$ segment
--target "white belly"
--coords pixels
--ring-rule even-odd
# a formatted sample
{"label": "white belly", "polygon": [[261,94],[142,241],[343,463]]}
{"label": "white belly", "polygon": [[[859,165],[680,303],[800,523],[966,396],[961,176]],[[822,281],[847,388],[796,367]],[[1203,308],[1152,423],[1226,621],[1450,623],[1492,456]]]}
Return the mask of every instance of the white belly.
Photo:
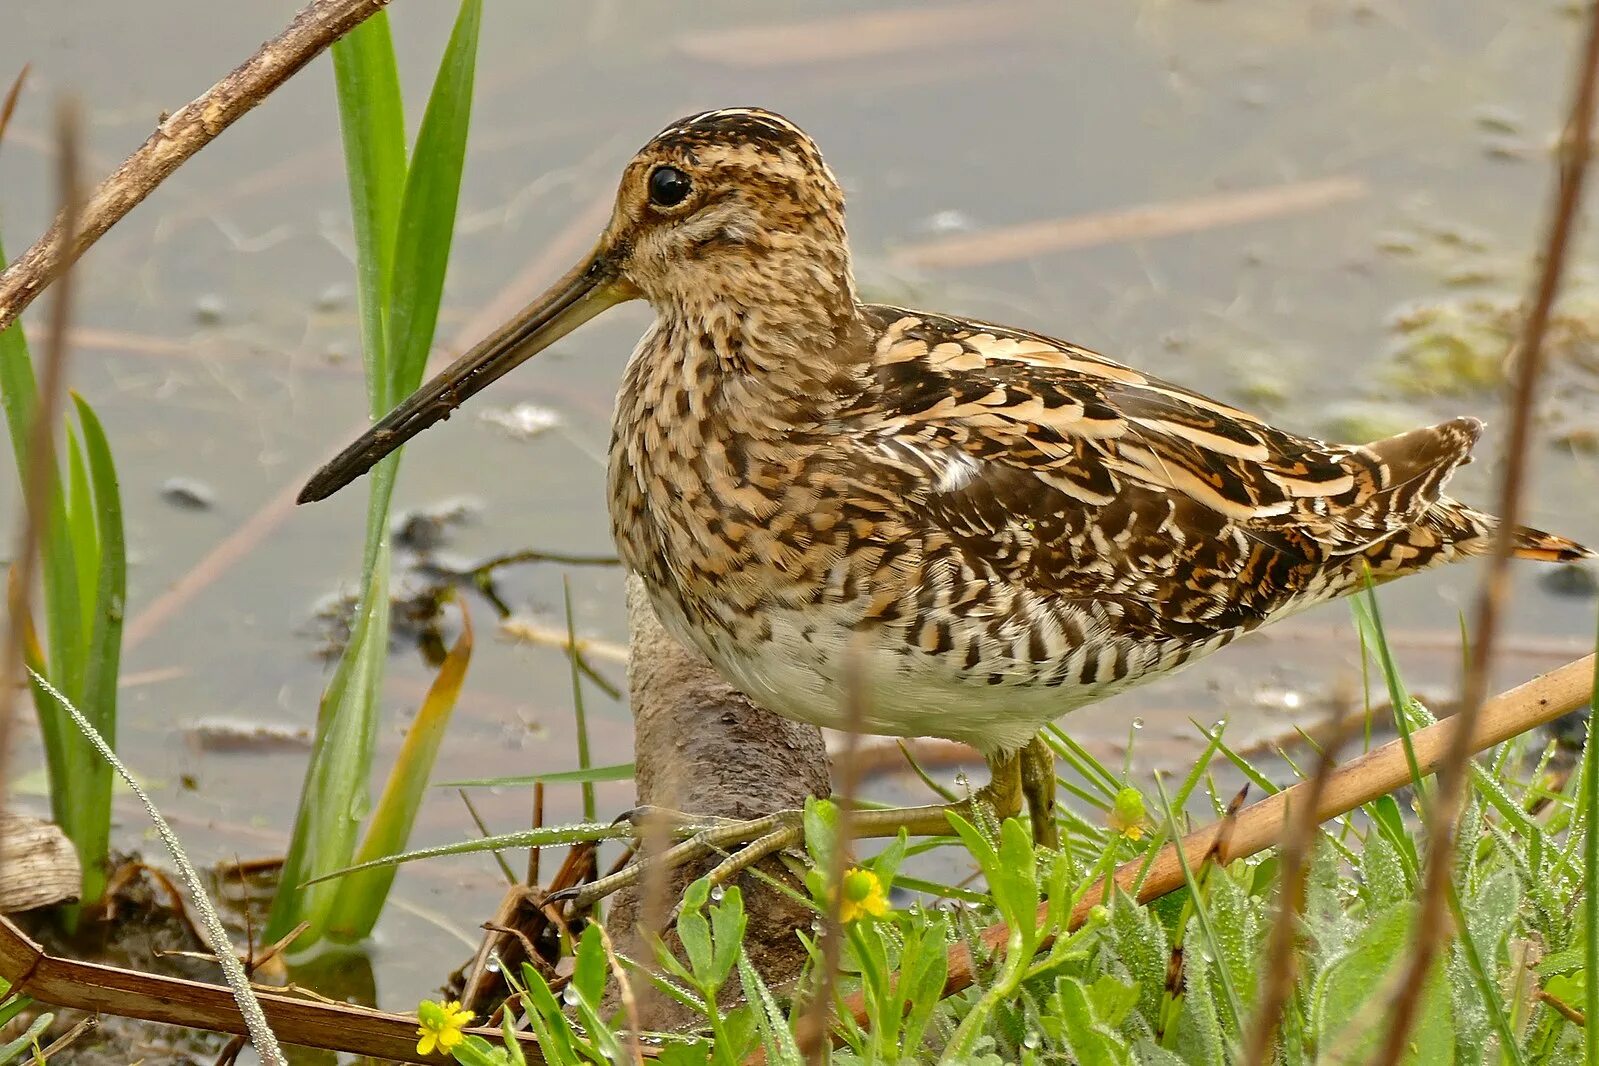
{"label": "white belly", "polygon": [[[908,646],[897,631],[884,628],[858,638],[863,701],[854,724],[843,703],[847,642],[858,635],[852,624],[859,610],[848,607],[767,610],[764,615],[772,630],[769,639],[737,641],[725,631],[690,626],[670,598],[651,596],[663,625],[678,639],[703,651],[726,680],[761,706],[784,717],[836,729],[857,728],[863,733],[899,736],[935,736],[968,743],[985,754],[1018,750],[1046,724],[1074,709],[1133,686],[1143,678],[1171,670],[1152,655],[1150,668],[1119,680],[1050,684],[1039,681],[1051,664],[983,664],[979,670],[964,670],[952,655],[933,655]],[[1214,649],[1201,647],[1184,658],[1190,661]],[[1079,649],[1067,653],[1067,658],[1088,654]]]}

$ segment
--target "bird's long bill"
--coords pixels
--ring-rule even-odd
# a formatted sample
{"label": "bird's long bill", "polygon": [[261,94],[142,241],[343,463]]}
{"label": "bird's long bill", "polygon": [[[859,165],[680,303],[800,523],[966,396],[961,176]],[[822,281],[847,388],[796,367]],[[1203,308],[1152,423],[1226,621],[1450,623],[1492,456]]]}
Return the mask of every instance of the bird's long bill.
{"label": "bird's long bill", "polygon": [[596,252],[506,323],[417,390],[317,472],[300,491],[298,503],[321,501],[366,473],[381,460],[428,427],[447,418],[462,402],[606,309],[633,297],[629,287],[620,281],[602,253]]}

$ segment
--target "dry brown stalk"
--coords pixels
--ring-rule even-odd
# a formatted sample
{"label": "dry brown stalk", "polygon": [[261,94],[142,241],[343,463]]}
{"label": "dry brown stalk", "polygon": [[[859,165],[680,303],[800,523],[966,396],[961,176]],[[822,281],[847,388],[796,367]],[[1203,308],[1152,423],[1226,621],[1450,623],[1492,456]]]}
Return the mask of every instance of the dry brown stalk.
{"label": "dry brown stalk", "polygon": [[1348,716],[1342,716],[1334,723],[1333,736],[1323,741],[1315,770],[1301,799],[1287,811],[1289,820],[1281,847],[1278,910],[1268,939],[1267,963],[1261,984],[1263,995],[1258,1005],[1242,1061],[1250,1066],[1271,1066],[1281,1012],[1292,995],[1297,967],[1297,945],[1309,855],[1317,835],[1317,813],[1328,781],[1334,771],[1339,744],[1347,732]]}
{"label": "dry brown stalk", "polygon": [[[1178,844],[1167,845],[1155,857],[1141,882],[1142,858],[1122,865],[1113,876],[1114,883],[1146,903],[1185,885],[1178,846],[1192,869],[1211,853],[1229,822],[1231,837],[1219,861],[1230,862],[1253,855],[1282,842],[1290,810],[1306,801],[1314,783],[1305,781],[1246,808],[1235,818],[1224,819],[1190,833]],[[1587,655],[1485,702],[1468,741],[1468,750],[1478,753],[1584,706],[1591,695],[1596,657]],[[1402,740],[1396,739],[1337,768],[1327,776],[1314,809],[1318,825],[1410,783],[1410,771]],[[1456,716],[1412,733],[1413,750],[1421,773],[1431,773],[1441,765],[1462,724]],[[950,950],[944,996],[953,995],[972,985],[973,961],[963,944]],[[1107,884],[1091,888],[1068,920],[1068,929],[1078,928],[1111,887]],[[1002,922],[983,931],[981,938],[987,952],[1003,952],[1009,930]],[[857,994],[846,1002],[859,1024],[866,1024],[865,1001]],[[1048,917],[1045,903],[1037,916],[1040,923]],[[764,1060],[758,1055],[746,1060],[753,1064]]]}
{"label": "dry brown stalk", "polygon": [[[15,696],[24,686],[25,642],[31,640],[31,608],[40,548],[51,507],[52,482],[56,477],[55,435],[64,398],[72,288],[69,270],[63,275],[50,315],[55,335],[47,347],[28,435],[23,485],[23,502],[7,588],[7,614],[0,654],[0,791],[4,784],[4,770],[8,763]],[[63,100],[57,110],[57,175],[63,232],[75,233],[79,224],[81,204],[78,173],[81,124],[76,102]],[[14,105],[20,77],[4,107],[6,118]]]}
{"label": "dry brown stalk", "polygon": [[24,64],[11,85],[4,99],[0,103],[0,144],[3,144],[10,121],[15,112],[22,88],[30,70],[30,65]]}
{"label": "dry brown stalk", "polygon": [[889,258],[895,266],[923,269],[962,268],[1123,241],[1154,238],[1260,220],[1320,208],[1362,197],[1369,191],[1365,181],[1351,176],[1311,180],[1057,219],[1044,220],[934,239],[900,247]]}
{"label": "dry brown stalk", "polygon": [[50,229],[0,275],[0,330],[10,325],[44,288],[181,165],[346,33],[385,6],[389,0],[311,0],[281,33],[264,44],[256,53],[197,98],[170,115],[84,202],[81,223],[70,232],[59,215]]}
{"label": "dry brown stalk", "polygon": [[1530,464],[1535,396],[1544,359],[1544,338],[1563,275],[1589,161],[1596,88],[1599,84],[1599,6],[1589,5],[1587,33],[1578,65],[1569,118],[1559,155],[1555,194],[1532,305],[1516,347],[1516,368],[1497,513],[1500,522],[1474,615],[1474,641],[1470,649],[1458,715],[1462,724],[1452,739],[1427,816],[1428,840],[1421,907],[1406,975],[1375,1063],[1391,1066],[1405,1053],[1428,975],[1446,936],[1447,897],[1452,878],[1457,823],[1465,794],[1472,727],[1488,693],[1489,671],[1499,620],[1510,594],[1509,563]]}

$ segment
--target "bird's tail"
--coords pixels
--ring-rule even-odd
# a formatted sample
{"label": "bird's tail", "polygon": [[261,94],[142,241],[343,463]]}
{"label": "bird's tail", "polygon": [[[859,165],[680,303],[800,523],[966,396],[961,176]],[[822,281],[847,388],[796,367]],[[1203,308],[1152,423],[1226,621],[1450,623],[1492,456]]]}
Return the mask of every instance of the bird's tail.
{"label": "bird's tail", "polygon": [[1567,563],[1594,556],[1594,552],[1579,543],[1564,537],[1526,526],[1516,528],[1513,542],[1512,553],[1514,557],[1544,562]]}
{"label": "bird's tail", "polygon": [[[1373,576],[1382,581],[1427,569],[1442,564],[1492,552],[1499,523],[1495,517],[1446,496],[1436,500],[1414,524],[1368,547],[1361,555]],[[1513,557],[1543,562],[1568,563],[1592,557],[1596,554],[1583,545],[1567,538],[1525,526],[1517,528],[1512,548]]]}

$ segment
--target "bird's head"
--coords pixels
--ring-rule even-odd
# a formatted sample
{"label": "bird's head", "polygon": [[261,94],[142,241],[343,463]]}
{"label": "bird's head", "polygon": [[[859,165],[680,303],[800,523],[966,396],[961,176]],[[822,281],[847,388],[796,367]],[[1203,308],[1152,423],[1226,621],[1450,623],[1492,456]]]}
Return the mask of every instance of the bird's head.
{"label": "bird's head", "polygon": [[611,218],[592,251],[542,295],[391,411],[313,477],[300,494],[300,503],[323,499],[358,477],[425,428],[444,419],[466,399],[609,307],[641,297],[652,305],[661,321],[720,344],[755,341],[766,358],[795,359],[840,343],[855,316],[855,300],[840,188],[811,138],[785,118],[762,109],[734,108],[702,113],[676,122],[651,139],[624,169]]}

